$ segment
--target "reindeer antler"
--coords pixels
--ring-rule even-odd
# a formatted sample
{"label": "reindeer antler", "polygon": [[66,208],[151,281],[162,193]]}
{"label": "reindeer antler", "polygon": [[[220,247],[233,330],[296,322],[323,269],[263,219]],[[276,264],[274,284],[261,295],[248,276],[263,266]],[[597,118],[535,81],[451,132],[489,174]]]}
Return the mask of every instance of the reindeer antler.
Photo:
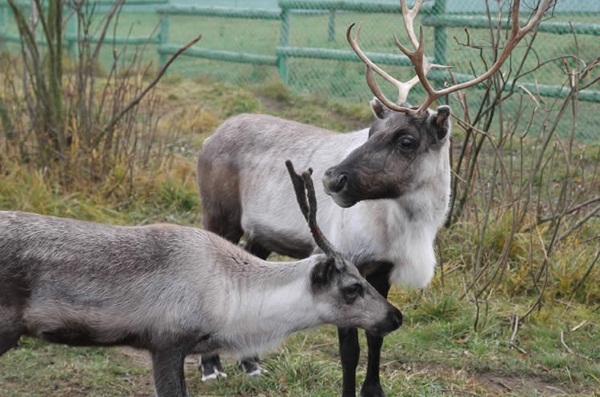
{"label": "reindeer antler", "polygon": [[291,179],[301,211],[308,223],[310,230],[317,245],[326,255],[336,257],[340,256],[326,237],[325,237],[317,223],[316,217],[317,209],[317,204],[315,191],[312,179],[312,169],[310,168],[299,176],[295,171],[292,162],[288,159],[285,163]]}
{"label": "reindeer antler", "polygon": [[[415,51],[411,51],[401,44],[394,34],[394,41],[396,45],[410,60],[414,67],[417,76],[405,83],[394,79],[370,60],[358,46],[359,29],[354,39],[351,34],[354,24],[349,26],[346,36],[351,47],[367,66],[367,82],[373,93],[383,104],[392,110],[405,113],[423,114],[429,106],[439,98],[449,94],[478,84],[491,77],[501,66],[521,39],[538,24],[544,14],[550,7],[553,0],[542,0],[535,14],[527,24],[520,28],[519,11],[520,0],[514,0],[512,10],[512,24],[509,36],[502,51],[492,66],[483,74],[471,80],[439,90],[435,90],[426,76],[431,68],[446,68],[448,67],[435,64],[430,64],[424,55],[423,30],[421,26],[418,43],[414,31],[413,22],[422,4],[422,0],[417,0],[413,8],[409,9],[406,4],[406,0],[400,0],[402,9],[404,25]],[[399,88],[399,104],[403,103],[411,88],[420,80],[429,97],[417,108],[407,108],[391,101],[384,95],[374,77],[373,70],[386,80]]]}

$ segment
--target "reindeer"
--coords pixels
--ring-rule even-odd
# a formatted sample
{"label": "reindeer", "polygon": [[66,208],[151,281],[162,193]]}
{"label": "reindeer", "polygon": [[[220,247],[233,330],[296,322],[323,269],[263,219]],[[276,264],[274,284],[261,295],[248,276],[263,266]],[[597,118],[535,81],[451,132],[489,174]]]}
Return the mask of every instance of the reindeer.
{"label": "reindeer", "polygon": [[[417,0],[412,10],[401,0],[404,25],[415,51],[410,51],[394,37],[396,45],[411,61],[417,76],[408,82],[398,81],[368,59],[358,45],[359,32],[352,36],[353,24],[347,30],[347,41],[367,67],[367,82],[375,96],[370,105],[377,119],[368,129],[342,134],[271,116],[244,114],[228,119],[207,140],[198,154],[197,175],[202,204],[204,227],[236,243],[244,236],[246,249],[264,259],[272,252],[299,258],[306,257],[318,249],[304,228],[302,218],[291,209],[295,203],[281,195],[286,186],[285,170],[280,166],[282,159],[291,159],[300,167],[312,167],[316,178],[322,179],[322,186],[317,189],[316,196],[320,207],[319,222],[327,227],[324,232],[343,255],[357,265],[361,273],[383,296],[387,296],[391,284],[425,287],[433,277],[436,260],[433,244],[437,231],[444,222],[450,195],[450,107],[440,105],[435,111],[428,108],[440,97],[481,83],[497,72],[520,40],[537,25],[545,11],[550,7],[551,0],[543,0],[534,15],[522,28],[519,24],[519,1],[515,0],[512,9],[512,26],[504,47],[488,71],[469,81],[436,91],[426,77],[430,68],[444,66],[430,64],[424,55],[423,30],[417,38],[412,25],[423,1]],[[357,329],[340,327],[338,331],[343,375],[343,397],[355,397],[355,374],[359,356]],[[368,351],[367,373],[361,391],[362,396],[385,396],[379,381],[379,367],[382,338],[367,331]],[[409,90],[419,81],[429,96],[420,106],[412,107],[406,103]],[[386,98],[375,81],[373,71],[398,88],[399,94],[397,103]],[[205,375],[221,369],[218,357],[202,356],[202,364]],[[252,369],[253,357],[241,361]]]}
{"label": "reindeer", "polygon": [[[384,335],[398,328],[402,319],[401,312],[386,301],[359,273],[356,267],[342,258],[322,234],[316,223],[316,202],[310,174],[298,175],[288,163],[299,203],[315,237],[315,243],[325,252],[293,263],[270,263],[250,255],[247,251],[210,232],[194,228],[165,224],[136,227],[120,227],[21,212],[0,212],[0,356],[16,345],[23,334],[50,342],[78,346],[106,346],[125,345],[148,350],[152,358],[155,390],[158,397],[187,397],[184,373],[184,357],[188,354],[221,352],[244,356],[253,355],[276,346],[290,333],[324,324],[363,328],[376,335]],[[309,195],[308,203],[305,196],[305,184]]]}

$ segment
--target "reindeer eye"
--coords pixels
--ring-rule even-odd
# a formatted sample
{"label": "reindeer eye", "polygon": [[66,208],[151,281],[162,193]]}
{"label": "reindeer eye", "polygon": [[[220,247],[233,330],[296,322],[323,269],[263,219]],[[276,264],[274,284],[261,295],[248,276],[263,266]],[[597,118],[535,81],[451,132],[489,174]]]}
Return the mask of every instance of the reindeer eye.
{"label": "reindeer eye", "polygon": [[359,283],[355,283],[342,289],[344,297],[345,300],[349,303],[351,303],[359,297],[361,297],[364,295],[364,291],[363,287]]}
{"label": "reindeer eye", "polygon": [[413,150],[417,148],[418,146],[418,141],[414,138],[411,136],[406,135],[399,138],[398,143],[401,149],[406,150]]}

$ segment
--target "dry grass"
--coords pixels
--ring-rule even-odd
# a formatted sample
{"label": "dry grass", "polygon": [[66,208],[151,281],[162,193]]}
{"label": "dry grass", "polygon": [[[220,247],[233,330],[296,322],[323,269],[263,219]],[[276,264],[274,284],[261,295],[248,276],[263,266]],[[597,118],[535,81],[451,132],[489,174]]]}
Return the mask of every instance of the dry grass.
{"label": "dry grass", "polygon": [[[523,320],[523,316],[536,301],[540,292],[531,280],[539,269],[543,244],[523,229],[508,239],[506,209],[499,203],[492,214],[494,220],[485,234],[481,234],[481,225],[468,218],[441,232],[437,247],[442,265],[432,285],[423,292],[394,289],[390,298],[405,313],[405,326],[385,339],[382,379],[389,396],[510,396],[597,395],[600,375],[597,364],[600,358],[599,270],[592,263],[597,250],[597,218],[555,247],[541,306]],[[167,221],[198,226],[201,209],[195,186],[195,153],[212,130],[228,116],[240,111],[260,111],[339,130],[349,130],[369,123],[368,106],[345,106],[310,97],[290,95],[278,85],[242,88],[206,80],[187,80],[175,75],[167,77],[157,90],[157,135],[147,139],[150,145],[163,134],[176,137],[150,157],[148,168],[136,165],[132,178],[123,183],[117,163],[112,176],[93,187],[71,190],[56,182],[51,172],[0,154],[0,209],[17,209],[109,223],[136,224]],[[24,338],[23,345],[0,358],[0,396],[139,396],[152,394],[148,363],[144,356],[116,349],[88,349],[54,346]],[[264,357],[268,374],[260,379],[246,379],[231,361],[225,361],[230,377],[215,383],[203,384],[192,359],[185,366],[192,396],[329,396],[339,394],[341,378],[335,329],[326,327],[293,335],[280,350]],[[508,241],[507,261],[493,288],[477,298],[470,287],[476,269],[496,263]],[[364,374],[364,351],[358,373]],[[545,239],[542,226],[536,232]]]}

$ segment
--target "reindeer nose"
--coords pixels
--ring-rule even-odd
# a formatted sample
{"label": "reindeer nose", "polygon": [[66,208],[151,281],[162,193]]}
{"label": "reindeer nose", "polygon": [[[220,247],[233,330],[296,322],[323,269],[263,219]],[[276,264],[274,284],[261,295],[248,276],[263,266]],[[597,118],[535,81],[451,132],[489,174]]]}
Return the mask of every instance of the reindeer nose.
{"label": "reindeer nose", "polygon": [[337,175],[333,175],[334,173],[333,169],[328,169],[325,173],[323,178],[323,182],[325,186],[326,191],[333,193],[337,193],[341,191],[346,185],[348,180],[348,177],[346,173],[341,173]]}
{"label": "reindeer nose", "polygon": [[396,329],[400,327],[402,325],[403,319],[402,313],[396,308],[394,308],[393,312],[390,317],[391,319],[391,321],[394,325],[394,329]]}

